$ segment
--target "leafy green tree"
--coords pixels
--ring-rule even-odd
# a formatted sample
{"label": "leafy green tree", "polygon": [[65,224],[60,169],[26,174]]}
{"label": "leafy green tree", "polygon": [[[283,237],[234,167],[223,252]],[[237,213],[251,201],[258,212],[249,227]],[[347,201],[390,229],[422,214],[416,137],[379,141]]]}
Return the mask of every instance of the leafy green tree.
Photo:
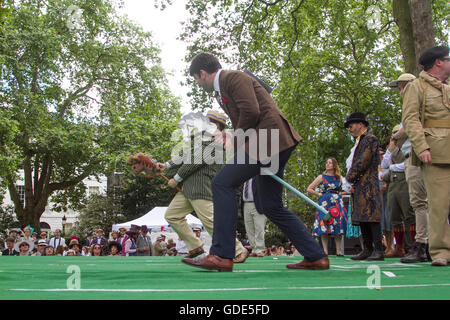
{"label": "leafy green tree", "polygon": [[[159,51],[152,42],[151,35],[116,12],[114,7],[108,0],[52,0],[46,1],[31,0],[17,2],[11,7],[10,18],[0,32],[0,56],[3,61],[0,88],[0,129],[3,133],[0,160],[0,179],[7,185],[20,223],[39,229],[39,220],[50,198],[56,205],[56,210],[79,209],[86,204],[83,181],[86,177],[109,173],[123,168],[125,159],[131,152],[140,151],[167,156],[171,144],[170,135],[179,116],[179,101],[169,92],[163,70],[160,64]],[[25,191],[25,202],[20,201],[16,183],[21,169]]]}
{"label": "leafy green tree", "polygon": [[125,179],[121,193],[121,206],[123,215],[127,218],[127,221],[137,218],[147,213],[153,208],[157,206],[168,206],[175,195],[175,190],[167,186],[166,181],[161,178],[157,178],[148,179],[144,177],[128,176]]}
{"label": "leafy green tree", "polygon": [[72,235],[76,235],[80,240],[85,240],[89,234],[95,232],[95,230],[99,228],[103,230],[107,237],[113,226],[111,225],[125,221],[125,217],[121,212],[121,208],[119,203],[112,201],[110,197],[103,195],[91,195],[87,201],[87,205],[82,209],[79,217],[79,221],[71,231]]}

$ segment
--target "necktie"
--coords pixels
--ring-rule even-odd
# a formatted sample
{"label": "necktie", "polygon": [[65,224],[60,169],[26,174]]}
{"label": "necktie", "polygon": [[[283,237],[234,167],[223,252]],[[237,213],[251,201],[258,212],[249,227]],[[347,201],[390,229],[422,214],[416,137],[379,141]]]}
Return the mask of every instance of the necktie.
{"label": "necktie", "polygon": [[246,181],[244,185],[244,195],[245,199],[248,199],[248,181]]}

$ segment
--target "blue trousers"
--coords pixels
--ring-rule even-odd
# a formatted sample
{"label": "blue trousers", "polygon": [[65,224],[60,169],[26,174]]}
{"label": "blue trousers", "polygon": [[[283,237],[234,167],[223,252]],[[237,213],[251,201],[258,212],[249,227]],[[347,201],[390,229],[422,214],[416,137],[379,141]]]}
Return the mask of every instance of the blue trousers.
{"label": "blue trousers", "polygon": [[[237,153],[233,163],[226,164],[213,180],[212,185],[214,212],[214,228],[210,253],[223,258],[233,259],[235,255],[235,242],[238,212],[235,189],[239,187],[246,181],[255,176],[253,187],[254,199],[257,210],[265,215],[280,228],[292,242],[297,250],[309,261],[316,261],[326,256],[322,248],[313,237],[300,218],[285,208],[282,202],[282,194],[283,186],[278,182],[268,175],[260,175],[260,167],[269,167],[270,163],[263,165],[259,162],[250,165],[247,153],[245,164],[237,164]],[[279,153],[279,168],[276,175],[283,179],[285,166],[295,146]]]}

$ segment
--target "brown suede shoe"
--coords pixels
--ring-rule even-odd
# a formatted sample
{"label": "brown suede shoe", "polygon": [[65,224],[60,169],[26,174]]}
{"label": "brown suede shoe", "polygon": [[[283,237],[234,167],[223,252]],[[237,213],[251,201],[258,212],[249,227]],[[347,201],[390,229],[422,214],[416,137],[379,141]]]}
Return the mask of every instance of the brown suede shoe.
{"label": "brown suede shoe", "polygon": [[210,270],[216,270],[220,272],[231,272],[233,268],[233,259],[227,259],[214,255],[210,254],[205,257],[197,259],[187,258],[186,257],[181,260],[184,263],[194,267]]}
{"label": "brown suede shoe", "polygon": [[313,262],[311,262],[305,259],[300,262],[293,264],[289,264],[285,266],[289,269],[297,269],[318,270],[324,270],[329,269],[329,262],[328,257],[325,257]]}
{"label": "brown suede shoe", "polygon": [[248,250],[244,248],[244,251],[233,259],[233,262],[236,263],[244,263],[247,258],[249,254]]}
{"label": "brown suede shoe", "polygon": [[199,247],[195,249],[189,251],[187,255],[184,257],[189,258],[194,258],[204,253],[204,249],[201,247]]}

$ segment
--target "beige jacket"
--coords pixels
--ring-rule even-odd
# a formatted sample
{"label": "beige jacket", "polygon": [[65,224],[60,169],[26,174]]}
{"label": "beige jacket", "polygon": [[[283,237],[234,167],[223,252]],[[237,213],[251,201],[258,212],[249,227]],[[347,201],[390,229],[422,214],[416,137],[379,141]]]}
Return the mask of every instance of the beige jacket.
{"label": "beige jacket", "polygon": [[[417,156],[424,151],[429,149],[431,153],[432,163],[437,164],[450,164],[450,104],[449,100],[450,94],[450,86],[444,84],[436,78],[424,71],[422,71],[417,79],[408,84],[405,88],[402,113],[402,122],[406,132],[411,142],[414,151]],[[422,103],[425,102],[424,118],[422,121]],[[424,100],[424,91],[425,93],[425,101]]]}

